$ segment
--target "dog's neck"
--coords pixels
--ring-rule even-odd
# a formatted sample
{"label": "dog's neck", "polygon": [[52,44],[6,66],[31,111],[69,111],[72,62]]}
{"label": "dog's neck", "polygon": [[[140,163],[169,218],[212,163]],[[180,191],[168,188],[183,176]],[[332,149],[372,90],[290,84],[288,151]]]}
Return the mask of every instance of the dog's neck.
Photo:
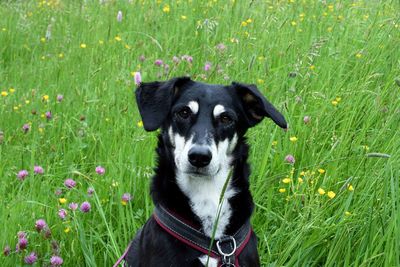
{"label": "dog's neck", "polygon": [[[155,205],[161,205],[172,211],[180,217],[204,230],[204,222],[198,215],[199,213],[195,211],[193,205],[190,204],[190,200],[181,189],[177,182],[177,174],[176,170],[170,142],[166,134],[162,132],[158,137],[157,158],[158,163],[152,183],[151,192],[153,200]],[[248,148],[244,138],[239,138],[238,142],[234,151],[231,165],[232,173],[229,186],[225,196],[227,197],[230,208],[227,224],[222,234],[229,235],[233,235],[250,217],[252,213],[254,204],[249,189],[249,184],[248,179],[250,172],[247,162],[248,152]],[[229,198],[229,194],[234,195]]]}

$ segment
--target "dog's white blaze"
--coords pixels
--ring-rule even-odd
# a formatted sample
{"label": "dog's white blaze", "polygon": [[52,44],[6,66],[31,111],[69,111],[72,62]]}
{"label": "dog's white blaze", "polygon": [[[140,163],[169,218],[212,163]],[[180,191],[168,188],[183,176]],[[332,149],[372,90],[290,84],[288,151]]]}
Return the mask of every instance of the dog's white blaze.
{"label": "dog's white blaze", "polygon": [[[218,263],[217,259],[215,259],[211,257],[210,257],[208,261],[208,267],[218,267]],[[207,262],[208,255],[204,255],[198,258],[203,265],[206,266]]]}
{"label": "dog's white blaze", "polygon": [[190,108],[193,113],[193,114],[197,114],[199,109],[199,105],[198,102],[194,101],[190,101],[187,106]]}
{"label": "dog's white blaze", "polygon": [[215,118],[219,116],[219,115],[225,111],[225,109],[223,105],[218,104],[214,107],[213,112],[213,114]]}

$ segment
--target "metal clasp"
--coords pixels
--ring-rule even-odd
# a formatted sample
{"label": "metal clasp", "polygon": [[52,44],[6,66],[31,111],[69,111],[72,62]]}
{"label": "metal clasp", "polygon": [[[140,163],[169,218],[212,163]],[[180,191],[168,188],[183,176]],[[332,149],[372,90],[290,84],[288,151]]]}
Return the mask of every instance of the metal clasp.
{"label": "metal clasp", "polygon": [[[219,252],[223,257],[222,262],[223,262],[222,266],[234,266],[234,262],[232,263],[231,264],[231,259],[230,257],[235,253],[237,248],[235,239],[231,236],[226,236],[228,237],[224,237],[217,241],[216,245]],[[233,248],[231,252],[224,252],[221,247],[221,244],[226,242],[232,242],[233,246]]]}

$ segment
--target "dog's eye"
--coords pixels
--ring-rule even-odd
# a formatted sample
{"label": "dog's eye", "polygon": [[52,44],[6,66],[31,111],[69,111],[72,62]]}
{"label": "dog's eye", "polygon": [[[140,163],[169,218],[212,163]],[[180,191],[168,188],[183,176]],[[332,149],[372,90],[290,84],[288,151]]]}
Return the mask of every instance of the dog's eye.
{"label": "dog's eye", "polygon": [[189,107],[185,107],[183,108],[176,113],[176,114],[179,118],[187,120],[185,119],[187,119],[191,116],[192,112],[190,108]]}
{"label": "dog's eye", "polygon": [[222,124],[227,125],[231,124],[233,121],[232,117],[231,117],[227,114],[222,114],[219,116],[219,120]]}

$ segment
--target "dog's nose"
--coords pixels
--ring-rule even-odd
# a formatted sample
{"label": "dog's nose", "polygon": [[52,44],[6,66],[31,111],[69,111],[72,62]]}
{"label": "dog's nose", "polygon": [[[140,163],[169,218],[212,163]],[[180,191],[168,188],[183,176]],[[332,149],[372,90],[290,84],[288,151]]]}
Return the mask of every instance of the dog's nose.
{"label": "dog's nose", "polygon": [[199,168],[207,166],[210,162],[212,158],[212,155],[209,149],[205,147],[201,146],[195,146],[190,149],[188,153],[189,163],[195,167]]}

